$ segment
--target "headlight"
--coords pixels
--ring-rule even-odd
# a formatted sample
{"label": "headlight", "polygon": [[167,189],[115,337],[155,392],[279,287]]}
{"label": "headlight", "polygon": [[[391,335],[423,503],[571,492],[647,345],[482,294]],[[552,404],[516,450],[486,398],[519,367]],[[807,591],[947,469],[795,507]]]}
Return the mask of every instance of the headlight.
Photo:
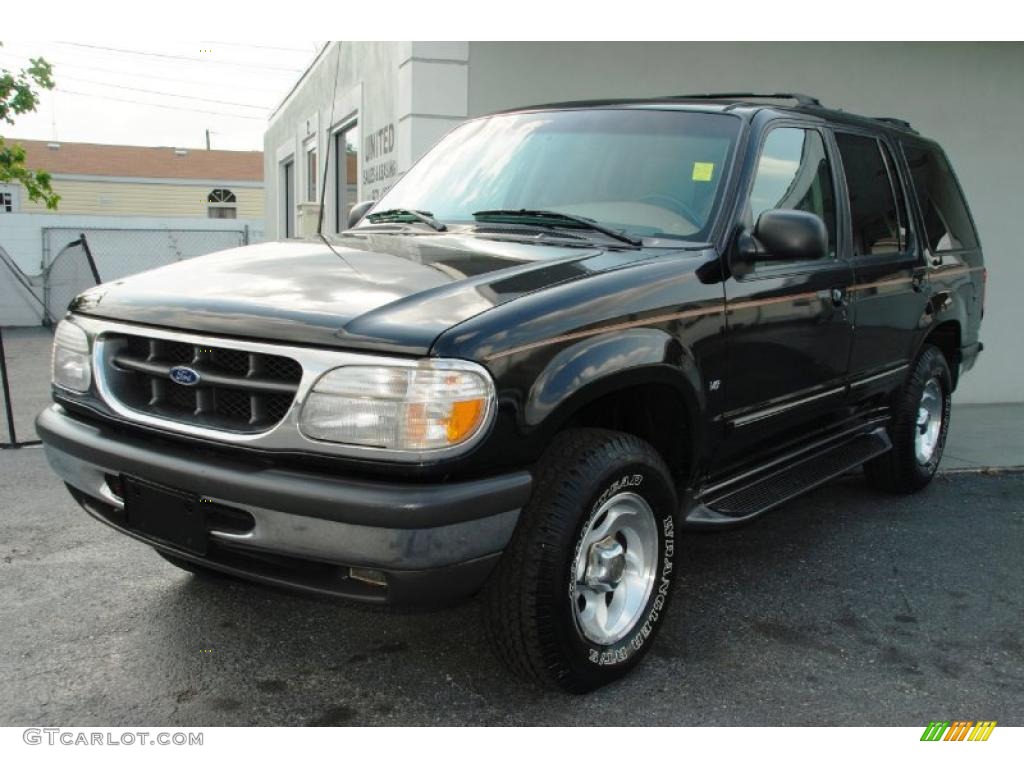
{"label": "headlight", "polygon": [[314,385],[301,412],[300,429],[307,437],[338,443],[399,451],[437,451],[466,444],[479,435],[489,420],[495,404],[494,386],[488,373],[477,364],[454,360],[431,360],[412,366],[346,366],[327,371]]}
{"label": "headlight", "polygon": [[88,393],[91,381],[91,371],[90,348],[88,336],[81,328],[65,320],[58,324],[54,336],[52,359],[52,382],[59,387],[78,393]]}

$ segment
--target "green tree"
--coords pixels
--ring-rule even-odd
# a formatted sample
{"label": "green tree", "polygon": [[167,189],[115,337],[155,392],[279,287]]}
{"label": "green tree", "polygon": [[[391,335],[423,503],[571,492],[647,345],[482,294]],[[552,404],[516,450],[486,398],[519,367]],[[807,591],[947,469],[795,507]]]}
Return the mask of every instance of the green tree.
{"label": "green tree", "polygon": [[[36,88],[53,89],[52,66],[42,58],[29,59],[30,65],[15,72],[0,68],[0,120],[13,125],[15,116],[34,111],[40,102]],[[56,209],[60,198],[51,188],[51,175],[45,171],[34,171],[25,167],[26,154],[23,148],[17,145],[7,145],[0,135],[0,182],[17,182],[24,186],[31,200],[44,203],[48,209]]]}

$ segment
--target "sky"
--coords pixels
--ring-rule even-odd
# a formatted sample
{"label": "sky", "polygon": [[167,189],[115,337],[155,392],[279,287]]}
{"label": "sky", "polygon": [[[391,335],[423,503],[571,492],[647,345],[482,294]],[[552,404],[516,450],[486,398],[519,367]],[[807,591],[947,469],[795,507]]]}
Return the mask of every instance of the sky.
{"label": "sky", "polygon": [[17,117],[13,125],[0,124],[0,136],[13,138],[192,148],[205,147],[205,130],[210,129],[212,149],[263,150],[263,135],[270,113],[281,102],[319,50],[321,42],[292,41],[257,43],[199,41],[193,42],[149,42],[135,38],[121,42],[18,42],[4,40],[0,52],[0,69],[15,70],[28,65],[28,58],[41,56],[54,66],[55,90],[42,92],[38,111]]}

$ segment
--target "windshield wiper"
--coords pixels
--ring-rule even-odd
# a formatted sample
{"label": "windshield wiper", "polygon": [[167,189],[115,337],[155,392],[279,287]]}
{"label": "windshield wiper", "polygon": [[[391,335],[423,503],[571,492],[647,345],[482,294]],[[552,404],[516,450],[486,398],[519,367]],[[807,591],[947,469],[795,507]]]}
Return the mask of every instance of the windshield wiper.
{"label": "windshield wiper", "polygon": [[372,223],[392,221],[399,222],[410,219],[421,222],[440,232],[447,231],[447,226],[441,222],[437,221],[430,212],[399,208],[370,213],[366,218]]}
{"label": "windshield wiper", "polygon": [[642,241],[623,232],[604,226],[589,218],[559,212],[554,210],[522,209],[498,209],[473,212],[474,218],[496,221],[506,221],[520,219],[540,220],[540,225],[558,226],[560,221],[563,225],[570,223],[580,228],[588,229],[602,233],[609,237],[634,246],[642,246]]}

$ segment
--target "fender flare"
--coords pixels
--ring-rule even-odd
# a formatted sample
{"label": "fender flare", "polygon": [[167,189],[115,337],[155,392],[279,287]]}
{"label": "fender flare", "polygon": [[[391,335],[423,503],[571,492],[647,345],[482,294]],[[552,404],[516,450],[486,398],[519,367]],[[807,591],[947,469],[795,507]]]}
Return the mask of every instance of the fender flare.
{"label": "fender flare", "polygon": [[653,384],[665,385],[679,396],[687,417],[688,438],[693,446],[702,445],[703,419],[706,409],[702,375],[694,357],[676,338],[659,328],[636,328],[588,338],[564,348],[551,358],[536,377],[521,411],[522,427],[528,431],[540,430],[548,434],[556,433],[582,408],[607,395],[634,387]]}
{"label": "fender flare", "polygon": [[[960,339],[962,343],[964,329],[968,327],[969,317],[967,301],[961,294],[960,288],[965,286],[956,286],[936,291],[929,299],[919,321],[920,330],[910,357],[911,362],[915,361],[938,327],[954,322],[958,327]],[[957,348],[953,350],[954,359],[949,361],[954,380],[958,378],[958,364],[961,351]]]}

